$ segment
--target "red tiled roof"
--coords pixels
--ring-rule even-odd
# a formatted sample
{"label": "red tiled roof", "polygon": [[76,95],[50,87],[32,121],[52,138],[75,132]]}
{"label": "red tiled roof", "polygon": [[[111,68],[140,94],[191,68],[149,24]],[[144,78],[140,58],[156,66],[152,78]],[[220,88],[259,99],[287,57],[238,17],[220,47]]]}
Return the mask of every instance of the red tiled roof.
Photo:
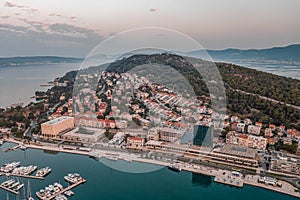
{"label": "red tiled roof", "polygon": [[143,138],[135,137],[130,137],[127,139],[137,141],[143,141],[144,139]]}

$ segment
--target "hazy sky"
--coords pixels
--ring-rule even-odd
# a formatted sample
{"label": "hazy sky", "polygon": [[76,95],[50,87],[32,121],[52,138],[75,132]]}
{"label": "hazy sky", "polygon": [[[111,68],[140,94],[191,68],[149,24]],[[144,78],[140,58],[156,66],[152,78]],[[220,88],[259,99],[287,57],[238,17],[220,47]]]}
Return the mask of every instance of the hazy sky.
{"label": "hazy sky", "polygon": [[0,56],[49,55],[72,56],[79,56],[84,57],[95,46],[106,38],[116,33],[130,29],[144,27],[160,27],[173,29],[184,33],[198,41],[204,48],[211,49],[240,48],[244,49],[253,48],[263,48],[275,46],[283,46],[295,43],[300,43],[300,11],[300,0],[7,0],[1,0],[0,5]]}

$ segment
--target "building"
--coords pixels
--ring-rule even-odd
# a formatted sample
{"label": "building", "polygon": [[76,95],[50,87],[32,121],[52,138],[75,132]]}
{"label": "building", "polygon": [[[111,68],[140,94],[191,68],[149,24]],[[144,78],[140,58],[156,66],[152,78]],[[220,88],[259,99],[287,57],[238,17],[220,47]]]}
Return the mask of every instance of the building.
{"label": "building", "polygon": [[116,127],[120,129],[126,129],[128,125],[127,121],[125,120],[118,120],[114,121],[116,122]]}
{"label": "building", "polygon": [[257,149],[265,149],[267,145],[268,142],[266,138],[261,137],[252,135],[240,134],[236,132],[232,131],[230,131],[226,136],[226,143],[229,144],[237,145],[241,146],[246,147]]}
{"label": "building", "polygon": [[232,144],[236,145],[243,146],[247,147],[248,145],[248,135],[244,134],[240,134],[234,131],[230,131],[226,136],[226,143],[228,144]]}
{"label": "building", "polygon": [[47,122],[41,124],[42,136],[45,137],[51,137],[49,138],[57,137],[61,134],[69,130],[74,129],[75,125],[75,122],[74,117],[63,116],[58,118],[57,118]]}
{"label": "building", "polygon": [[217,160],[223,162],[230,163],[234,165],[239,165],[247,167],[257,167],[258,165],[258,155],[256,150],[247,148],[243,148],[239,146],[235,145],[226,145],[219,148],[215,148],[211,154],[209,155],[212,155],[214,160]]}
{"label": "building", "polygon": [[298,156],[286,155],[279,155],[277,154],[276,156],[272,158],[271,163],[270,169],[273,171],[276,171],[284,173],[299,175],[300,173],[300,160]]}
{"label": "building", "polygon": [[213,143],[213,128],[212,126],[200,125],[194,125],[194,131],[193,140],[193,144],[197,146],[201,146],[212,147]]}
{"label": "building", "polygon": [[158,141],[159,139],[159,128],[157,127],[152,127],[154,128],[150,128],[147,135],[147,141],[154,140],[154,141]]}
{"label": "building", "polygon": [[159,132],[159,138],[161,141],[170,142],[174,142],[178,140],[183,134],[183,132],[179,130],[171,128],[169,128],[163,127],[165,128],[161,128],[158,132]]}
{"label": "building", "polygon": [[195,146],[190,147],[189,145],[184,145],[172,144],[159,141],[151,141],[146,142],[146,146],[149,150],[154,149],[158,149],[162,151],[171,152],[182,153],[183,157],[197,159],[204,160],[208,160],[215,163],[225,163],[229,164],[233,166],[237,166],[238,165],[242,167],[258,167],[258,158],[257,151],[253,149],[248,148],[244,148],[236,145],[229,145],[219,146],[215,148],[211,151],[211,148],[206,148]]}
{"label": "building", "polygon": [[249,125],[247,130],[249,134],[259,135],[261,130],[261,127],[259,126],[253,125]]}
{"label": "building", "polygon": [[145,142],[144,138],[136,137],[128,137],[127,140],[127,148],[131,148],[138,149],[142,148],[144,146]]}
{"label": "building", "polygon": [[0,139],[8,139],[10,134],[11,134],[11,129],[9,128],[0,128]]}
{"label": "building", "polygon": [[79,134],[78,129],[73,129],[75,130],[66,133],[60,136],[63,140],[74,142],[89,143],[95,143],[99,141],[102,136],[103,138],[105,130],[98,130],[94,132],[90,131],[89,133],[80,133]]}
{"label": "building", "polygon": [[248,146],[249,148],[260,149],[266,149],[267,143],[267,139],[263,137],[259,137],[252,135],[251,134],[248,138]]}
{"label": "building", "polygon": [[[99,119],[90,117],[86,117],[76,116],[76,125],[79,126],[83,126],[93,128],[116,128],[116,122],[115,120],[111,120]],[[127,126],[127,122],[121,122],[124,120],[120,120],[118,124],[117,125],[121,125],[119,126],[123,127]]]}
{"label": "building", "polygon": [[271,137],[267,138],[267,141],[269,145],[275,145],[276,141],[276,138],[269,138]]}
{"label": "building", "polygon": [[297,154],[300,154],[300,140],[298,143]]}
{"label": "building", "polygon": [[273,135],[272,128],[266,128],[265,131],[264,135],[266,136],[264,137],[272,137]]}
{"label": "building", "polygon": [[269,127],[273,132],[276,128],[277,127],[273,124],[269,124]]}
{"label": "building", "polygon": [[243,123],[238,123],[236,127],[235,128],[236,131],[242,133],[246,132],[245,131],[245,124]]}

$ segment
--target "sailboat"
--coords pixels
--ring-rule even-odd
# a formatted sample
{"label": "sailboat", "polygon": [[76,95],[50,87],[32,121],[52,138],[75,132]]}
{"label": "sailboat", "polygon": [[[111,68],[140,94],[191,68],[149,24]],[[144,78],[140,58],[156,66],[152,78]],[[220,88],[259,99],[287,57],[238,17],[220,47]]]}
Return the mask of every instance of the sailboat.
{"label": "sailboat", "polygon": [[29,178],[28,180],[28,183],[27,188],[28,186],[27,190],[28,196],[28,200],[34,200],[34,199],[31,195],[30,182]]}

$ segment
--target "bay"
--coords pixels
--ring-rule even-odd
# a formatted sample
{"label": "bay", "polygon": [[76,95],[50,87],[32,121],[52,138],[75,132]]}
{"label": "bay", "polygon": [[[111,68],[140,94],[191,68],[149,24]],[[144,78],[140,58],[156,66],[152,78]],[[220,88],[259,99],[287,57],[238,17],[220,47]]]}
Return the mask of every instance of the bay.
{"label": "bay", "polygon": [[[74,189],[75,195],[68,199],[75,200],[116,200],[120,199],[129,200],[172,200],[180,200],[184,199],[193,200],[205,199],[222,200],[247,200],[258,199],[287,200],[298,199],[293,197],[264,189],[245,185],[243,188],[237,188],[212,182],[212,178],[207,176],[185,172],[176,173],[165,168],[149,173],[127,173],[118,171],[110,168],[100,162],[86,156],[62,153],[46,153],[40,150],[28,149],[26,151],[18,150],[14,152],[3,153],[3,149],[14,145],[10,143],[6,143],[0,147],[0,165],[8,162],[17,161],[21,161],[21,165],[38,165],[39,168],[49,166],[52,168],[52,172],[47,176],[45,180],[30,180],[31,190],[33,194],[37,191],[55,182],[59,182],[65,186],[68,186],[62,177],[68,173],[73,173],[77,172],[87,179],[86,183]],[[6,199],[7,192],[0,189],[0,199]],[[27,179],[20,178],[21,182],[25,183],[27,189]],[[16,195],[10,194],[10,199],[16,199]],[[7,178],[0,176],[0,181],[3,182]],[[23,190],[19,196],[23,197]],[[110,161],[113,162],[121,162],[119,161]]]}
{"label": "bay", "polygon": [[4,107],[9,106],[12,104],[23,102],[25,105],[34,100],[29,98],[34,95],[36,91],[44,91],[49,87],[42,87],[39,85],[52,81],[57,77],[63,76],[66,72],[79,69],[81,63],[60,63],[58,64],[46,64],[24,65],[18,66],[0,67],[0,107]]}

